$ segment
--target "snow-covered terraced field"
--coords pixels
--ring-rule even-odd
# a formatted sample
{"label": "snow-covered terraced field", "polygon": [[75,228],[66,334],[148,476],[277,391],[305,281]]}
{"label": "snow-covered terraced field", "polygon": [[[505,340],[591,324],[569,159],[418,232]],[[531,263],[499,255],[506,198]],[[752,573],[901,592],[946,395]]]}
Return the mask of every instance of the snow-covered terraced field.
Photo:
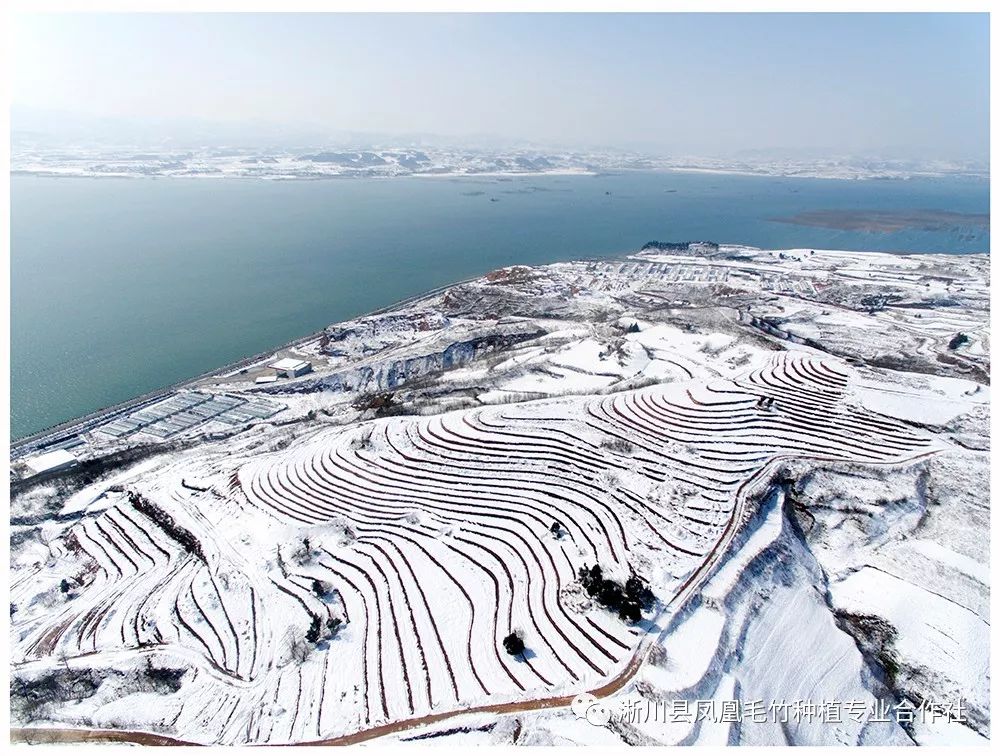
{"label": "snow-covered terraced field", "polygon": [[[627,681],[635,660],[713,565],[744,518],[755,485],[785,458],[808,458],[879,464],[903,462],[935,451],[929,436],[847,400],[852,371],[839,361],[783,352],[732,380],[695,379],[600,397],[570,397],[414,418],[391,418],[325,431],[268,454],[188,457],[123,492],[106,494],[107,508],[84,518],[49,548],[58,551],[60,568],[40,571],[12,587],[12,603],[69,579],[69,599],[56,610],[21,611],[14,619],[14,661],[27,669],[52,658],[134,666],[139,657],[189,670],[182,692],[141,715],[128,696],[89,705],[86,716],[109,727],[177,733],[197,742],[247,743],[316,741],[474,707],[507,707]],[[622,582],[634,571],[649,582],[658,604],[634,625],[599,606],[579,587],[578,570],[596,563]],[[528,648],[523,657],[507,654],[501,641],[517,630]]]}
{"label": "snow-covered terraced field", "polygon": [[[11,603],[12,715],[27,737],[108,738],[136,742],[267,744],[444,738],[453,743],[892,743],[977,742],[989,736],[987,500],[980,488],[989,464],[988,259],[695,246],[647,250],[627,260],[509,268],[326,330],[298,347],[315,370],[263,389],[238,370],[190,387],[203,393],[280,401],[286,411],[250,424],[207,424],[167,439],[74,431],[79,466],[54,475],[12,479]],[[965,699],[970,719],[928,729],[862,719],[834,729],[815,723],[784,727],[649,722],[598,728],[575,719],[568,702],[587,690],[617,707],[709,698],[848,697],[874,704]],[[620,585],[636,574],[656,596],[632,622],[588,593],[580,570],[596,566]],[[524,639],[525,654],[508,654],[504,641],[512,632]]]}

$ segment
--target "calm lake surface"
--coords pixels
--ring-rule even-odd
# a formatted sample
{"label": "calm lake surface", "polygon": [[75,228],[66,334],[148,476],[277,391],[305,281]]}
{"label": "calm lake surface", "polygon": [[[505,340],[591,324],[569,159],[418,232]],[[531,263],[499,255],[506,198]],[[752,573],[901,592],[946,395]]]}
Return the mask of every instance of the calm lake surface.
{"label": "calm lake surface", "polygon": [[532,264],[629,253],[651,239],[670,241],[701,239],[774,248],[804,247],[859,250],[963,253],[988,251],[988,226],[865,232],[795,225],[772,220],[816,210],[905,211],[928,209],[967,214],[989,212],[989,188],[986,180],[850,181],[662,173],[595,176],[457,179],[419,178],[294,181],[12,177],[11,280],[11,435],[15,438],[192,376],[426,290],[510,264]]}

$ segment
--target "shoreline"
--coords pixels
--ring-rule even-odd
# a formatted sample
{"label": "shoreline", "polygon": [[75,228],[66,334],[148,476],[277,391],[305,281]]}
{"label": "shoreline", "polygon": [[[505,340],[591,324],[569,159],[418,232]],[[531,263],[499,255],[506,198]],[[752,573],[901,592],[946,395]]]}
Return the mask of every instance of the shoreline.
{"label": "shoreline", "polygon": [[[9,459],[13,461],[35,452],[41,452],[68,436],[84,433],[118,415],[128,413],[206,379],[230,373],[263,361],[284,350],[293,349],[320,337],[328,326],[336,324],[332,321],[323,328],[292,340],[198,374],[97,409],[16,438],[9,439]],[[449,283],[399,300],[382,307],[356,315],[348,320],[379,315],[435,296],[449,289],[482,278],[477,275]],[[818,250],[833,253],[898,256],[953,255],[948,253],[896,252],[860,252],[848,250]],[[642,252],[638,249],[604,257],[580,257],[579,261],[598,260],[623,260]],[[955,257],[982,255],[988,258],[989,252],[955,253]],[[772,252],[791,252],[802,251],[806,248],[789,248]],[[743,246],[724,242],[723,246]]]}
{"label": "shoreline", "polygon": [[[153,652],[158,666],[211,673],[204,687],[165,694],[223,701],[212,718],[197,710],[172,720],[170,738],[270,745],[272,734],[251,729],[259,699],[276,701],[281,741],[313,746],[429,738],[461,731],[467,713],[489,720],[522,712],[540,732],[558,733],[577,684],[616,709],[669,673],[693,691],[718,688],[713,660],[782,633],[764,667],[783,661],[781,648],[815,625],[851,649],[827,615],[839,606],[820,602],[799,624],[782,622],[803,595],[823,595],[824,583],[809,552],[795,552],[796,496],[818,501],[849,495],[870,503],[925,485],[950,492],[982,475],[988,410],[988,256],[957,262],[942,254],[921,260],[892,255],[676,241],[650,242],[616,261],[559,263],[498,273],[382,308],[383,315],[330,327],[336,349],[301,348],[303,359],[337,358],[303,393],[334,391],[288,404],[297,417],[260,426],[258,434],[205,433],[171,447],[135,445],[136,453],[158,457],[110,478],[111,465],[136,461],[111,456],[65,488],[44,482],[17,492],[17,590],[10,600],[21,626],[48,611],[35,597],[59,591],[58,574],[37,576],[36,551],[79,526],[95,533],[104,556],[73,552],[69,557],[130,578],[118,553],[151,551],[117,512],[137,509],[227,581],[204,599],[162,578],[153,592],[134,582],[136,600],[180,613],[189,599],[220,642],[199,648],[179,629],[176,643],[143,642],[142,628],[157,620],[133,619],[127,602],[93,639],[94,650],[64,662],[90,676],[121,670],[108,694],[42,722],[27,708],[12,738],[23,740],[152,742],[160,721],[155,710],[137,711],[130,732],[103,706],[142,682],[142,659]],[[518,596],[476,574],[417,602],[409,586],[432,585],[475,549],[494,555],[493,540],[511,553],[497,559],[511,586],[526,577],[544,587],[528,595],[554,626],[544,585],[557,586],[556,606],[597,650],[606,647],[579,617],[597,606],[574,602],[559,586],[596,564],[615,580],[629,573],[658,588],[628,636],[595,616],[588,625],[617,645],[601,664],[579,649],[569,629],[559,644],[528,608],[529,649],[570,676],[506,685],[499,640],[507,629],[489,621]],[[321,648],[325,657],[286,657],[284,642],[301,633],[316,607],[284,587],[269,556],[307,564],[314,548],[372,578],[363,584],[334,570],[351,590],[337,614],[351,623],[389,595],[392,624],[365,619],[365,627]],[[16,675],[28,685],[45,682],[61,662],[59,649],[87,649],[53,617],[40,657],[25,634]],[[697,491],[714,490],[708,524],[682,538],[647,520],[648,513],[684,514]],[[357,561],[353,525],[382,536],[402,562]],[[945,606],[932,605],[925,637],[950,626],[953,605],[981,606],[978,587]],[[946,549],[976,530],[975,502],[957,501],[954,518],[965,530],[944,529]],[[777,609],[746,630],[759,596],[772,593],[771,565],[782,565]],[[391,653],[393,632],[399,649],[440,648],[441,655],[408,654],[396,669],[370,660],[371,647]],[[413,697],[422,681],[455,679],[448,648],[464,686],[438,697]],[[853,655],[839,687],[867,695],[864,659]],[[972,453],[926,472],[913,463],[954,448],[965,437]],[[499,660],[480,680],[474,656],[475,627]],[[379,413],[394,402],[347,402],[369,390],[391,392],[405,383],[394,412]],[[455,521],[474,532],[435,556],[423,546],[452,536]],[[285,684],[285,657],[313,669],[298,688]],[[463,348],[483,341],[501,354],[460,374],[480,354]],[[570,492],[628,488],[628,502]],[[898,291],[896,308],[868,305],[871,293]],[[257,607],[274,608],[277,624],[258,632]],[[982,701],[980,668],[969,666],[967,687]],[[909,594],[909,602],[934,601],[939,585]],[[82,456],[97,459],[122,447],[116,439]],[[365,366],[380,374],[348,381],[344,369]],[[969,333],[959,354],[948,338],[957,327]],[[935,316],[929,314],[951,287],[956,300]],[[52,526],[35,528],[34,512],[54,513]],[[968,638],[986,633],[970,608]],[[252,392],[255,369],[233,378]],[[564,531],[584,548],[576,555],[562,542]],[[643,407],[680,407],[669,419]],[[170,551],[152,567],[170,575]],[[446,617],[443,636],[424,616]],[[325,669],[344,670],[330,691]],[[896,605],[871,615],[897,621]],[[378,522],[404,519],[399,529],[379,530]],[[802,313],[788,329],[777,313]],[[719,455],[719,443],[751,448]],[[117,639],[136,623],[135,644]],[[563,486],[548,486],[553,463]],[[260,527],[270,512],[283,527]],[[753,659],[733,675],[759,671]],[[827,553],[827,566],[844,561],[840,553]],[[799,482],[819,479],[820,494]],[[456,615],[457,590],[468,600]],[[425,511],[445,524],[428,526]]]}
{"label": "shoreline", "polygon": [[[45,445],[36,445],[38,441],[58,442],[56,436],[71,435],[85,432],[105,419],[130,412],[163,398],[169,394],[207,379],[238,370],[268,359],[275,353],[288,349],[293,349],[319,337],[331,323],[322,329],[282,344],[173,383],[64,421],[9,441],[9,456],[11,460],[25,456],[32,451],[40,451]],[[421,300],[435,296],[452,287],[466,283],[480,277],[476,276],[449,283],[397,301],[383,307],[360,314],[357,318],[373,316],[413,304]],[[25,446],[31,449],[25,452]]]}
{"label": "shoreline", "polygon": [[610,167],[591,169],[562,168],[544,171],[501,172],[497,171],[481,172],[406,173],[377,175],[326,174],[284,174],[259,175],[212,173],[175,174],[171,173],[109,173],[65,172],[41,169],[19,168],[10,170],[11,176],[29,176],[37,178],[76,179],[174,179],[302,182],[336,180],[459,179],[504,179],[558,177],[596,177],[612,174],[669,174],[673,173],[736,176],[777,179],[832,181],[890,181],[939,180],[990,181],[990,173],[972,172],[913,171],[851,172],[849,168],[845,173],[827,172],[802,167],[801,172],[774,170],[756,170],[737,167],[691,166],[666,166],[642,168]]}

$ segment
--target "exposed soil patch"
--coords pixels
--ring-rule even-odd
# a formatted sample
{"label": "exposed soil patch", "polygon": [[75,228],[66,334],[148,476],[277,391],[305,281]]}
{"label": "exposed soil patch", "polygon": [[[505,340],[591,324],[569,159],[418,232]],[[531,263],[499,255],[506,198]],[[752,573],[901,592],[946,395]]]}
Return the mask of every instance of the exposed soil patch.
{"label": "exposed soil patch", "polygon": [[928,209],[919,209],[904,211],[822,210],[802,212],[792,216],[769,219],[778,222],[804,226],[853,231],[887,233],[908,230],[917,230],[935,232],[967,229],[971,227],[989,228],[989,214],[970,214]]}

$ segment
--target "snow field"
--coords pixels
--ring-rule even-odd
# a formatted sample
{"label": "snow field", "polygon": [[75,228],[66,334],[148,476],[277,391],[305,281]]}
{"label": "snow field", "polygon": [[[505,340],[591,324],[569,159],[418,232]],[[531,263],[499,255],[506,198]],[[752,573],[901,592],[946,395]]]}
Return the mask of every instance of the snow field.
{"label": "snow field", "polygon": [[[146,658],[186,670],[181,689],[157,712],[121,705],[111,689],[86,705],[88,721],[109,726],[179,733],[187,739],[213,743],[290,743],[331,738],[434,714],[573,694],[606,685],[627,671],[646,639],[660,634],[665,620],[699,584],[695,581],[723,555],[759,477],[783,458],[807,457],[862,462],[898,462],[934,451],[930,441],[903,423],[847,401],[853,377],[842,364],[801,354],[768,353],[757,367],[729,380],[704,376],[635,391],[596,397],[569,397],[428,416],[392,418],[316,432],[274,452],[181,457],[130,486],[161,512],[154,517],[137,510],[126,495],[104,493],[105,510],[88,512],[52,549],[65,567],[39,570],[49,597],[14,615],[14,655],[33,665],[64,657],[132,664],[137,671]],[[635,624],[624,622],[589,598],[578,583],[578,569],[596,564],[621,582],[634,570],[649,581],[659,607]],[[502,639],[516,630],[528,647],[524,657],[507,655]],[[60,594],[60,576],[74,584],[69,594]],[[14,597],[32,592],[19,582]],[[312,625],[322,637],[307,639]]]}
{"label": "snow field", "polygon": [[[749,479],[777,457],[808,456],[860,462],[894,462],[929,452],[930,442],[899,421],[841,403],[850,378],[844,367],[805,356],[778,353],[766,365],[732,381],[692,381],[592,399],[563,399],[413,419],[393,419],[321,436],[293,450],[243,465],[238,478],[249,502],[303,527],[332,522],[348,522],[352,537],[324,546],[317,564],[340,594],[357,634],[362,665],[355,682],[365,690],[363,719],[368,727],[481,703],[496,703],[595,687],[624,669],[652,622],[630,626],[589,602],[571,599],[578,568],[597,562],[623,578],[639,564],[666,605],[682,579],[710,559],[735,514],[734,505]],[[501,640],[513,630],[521,631],[529,650],[525,660],[505,654]],[[549,532],[554,521],[566,531],[561,538]]]}

